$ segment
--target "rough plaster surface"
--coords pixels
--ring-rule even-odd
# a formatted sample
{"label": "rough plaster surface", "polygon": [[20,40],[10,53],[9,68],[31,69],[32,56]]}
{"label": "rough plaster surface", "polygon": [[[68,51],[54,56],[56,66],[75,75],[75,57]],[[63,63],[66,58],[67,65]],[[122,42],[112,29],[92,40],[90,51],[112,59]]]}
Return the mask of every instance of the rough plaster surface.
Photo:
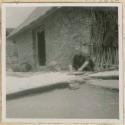
{"label": "rough plaster surface", "polygon": [[32,67],[34,65],[33,56],[33,42],[32,35],[32,31],[28,31],[30,30],[26,31],[22,34],[20,34],[13,40],[15,40],[17,44],[15,45],[17,45],[18,57],[18,62],[19,64],[26,63],[32,64]]}
{"label": "rough plaster surface", "polygon": [[[90,40],[90,33],[91,17],[89,16],[90,12],[89,13],[86,9],[84,13],[83,11],[85,10],[81,9],[74,9],[76,8],[70,9],[66,9],[64,8],[56,12],[50,16],[48,18],[45,22],[46,22],[45,25],[46,41],[47,51],[47,62],[50,62],[54,60],[58,62],[57,63],[61,65],[62,68],[68,68],[68,65],[72,63],[72,57],[74,54],[76,50],[75,51],[74,44],[75,46],[76,42],[80,42],[79,37],[83,40],[80,41],[89,42]],[[90,22],[87,21],[90,19]],[[73,14],[72,12],[73,10]],[[57,22],[59,23],[56,23]],[[79,44],[80,46],[80,43]]]}

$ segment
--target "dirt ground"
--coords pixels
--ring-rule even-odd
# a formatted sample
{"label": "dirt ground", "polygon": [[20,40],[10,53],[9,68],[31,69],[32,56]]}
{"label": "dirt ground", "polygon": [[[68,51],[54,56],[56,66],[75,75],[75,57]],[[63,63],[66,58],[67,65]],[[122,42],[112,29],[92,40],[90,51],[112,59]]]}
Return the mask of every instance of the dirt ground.
{"label": "dirt ground", "polygon": [[10,100],[7,101],[7,111],[6,109],[7,118],[68,118],[97,119],[118,119],[119,115],[119,91],[108,89],[103,88],[96,86],[88,84],[82,84],[79,89],[74,90],[68,89],[70,88],[54,89],[47,92],[37,94],[33,94],[16,99]]}

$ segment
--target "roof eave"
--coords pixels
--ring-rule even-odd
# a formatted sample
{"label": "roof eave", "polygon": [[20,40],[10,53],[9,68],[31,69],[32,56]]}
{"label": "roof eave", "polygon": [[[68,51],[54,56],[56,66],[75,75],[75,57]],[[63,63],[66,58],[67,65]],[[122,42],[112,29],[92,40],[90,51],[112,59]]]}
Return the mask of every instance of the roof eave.
{"label": "roof eave", "polygon": [[[45,13],[45,14],[41,16],[37,19],[27,25],[18,31],[9,35],[8,35],[7,39],[14,39],[16,35],[20,34],[20,33],[25,31],[27,29],[32,25],[36,23],[38,20],[43,19],[48,16],[54,12],[59,8],[61,7],[54,7],[52,8]],[[16,29],[15,28],[15,30],[16,30]]]}

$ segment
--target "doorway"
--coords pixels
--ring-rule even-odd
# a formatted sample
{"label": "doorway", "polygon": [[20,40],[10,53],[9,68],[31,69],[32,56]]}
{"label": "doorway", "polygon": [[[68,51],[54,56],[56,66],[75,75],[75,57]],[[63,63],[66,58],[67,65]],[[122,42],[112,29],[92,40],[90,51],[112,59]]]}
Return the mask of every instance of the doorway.
{"label": "doorway", "polygon": [[45,39],[45,32],[44,31],[40,31],[38,32],[37,33],[38,47],[38,60],[39,66],[44,66],[46,63],[46,52]]}

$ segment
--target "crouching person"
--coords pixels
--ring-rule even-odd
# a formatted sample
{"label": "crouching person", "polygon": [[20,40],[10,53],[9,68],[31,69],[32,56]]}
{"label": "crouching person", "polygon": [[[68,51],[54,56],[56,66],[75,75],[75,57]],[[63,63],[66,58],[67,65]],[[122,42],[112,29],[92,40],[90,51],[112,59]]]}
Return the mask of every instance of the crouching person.
{"label": "crouching person", "polygon": [[[81,48],[78,48],[76,52],[78,52],[73,56],[72,65],[69,66],[71,74],[78,75],[83,74],[85,72],[89,72],[94,71],[94,63],[88,54],[89,53],[88,50],[89,52],[88,46],[83,46],[81,50]],[[79,88],[79,82],[73,81],[73,82],[69,84],[69,88],[74,89]]]}
{"label": "crouching person", "polygon": [[82,53],[77,53],[79,54],[74,55],[72,62],[72,65],[69,66],[69,68],[71,72],[76,71],[80,72],[89,71],[94,71],[94,64],[91,58],[89,58],[91,57],[87,55]]}
{"label": "crouching person", "polygon": [[78,54],[77,54],[73,57],[73,61],[72,68],[73,69],[76,71],[81,71],[79,72],[84,71],[94,71],[94,64],[91,58],[89,58],[91,57],[80,53]]}

